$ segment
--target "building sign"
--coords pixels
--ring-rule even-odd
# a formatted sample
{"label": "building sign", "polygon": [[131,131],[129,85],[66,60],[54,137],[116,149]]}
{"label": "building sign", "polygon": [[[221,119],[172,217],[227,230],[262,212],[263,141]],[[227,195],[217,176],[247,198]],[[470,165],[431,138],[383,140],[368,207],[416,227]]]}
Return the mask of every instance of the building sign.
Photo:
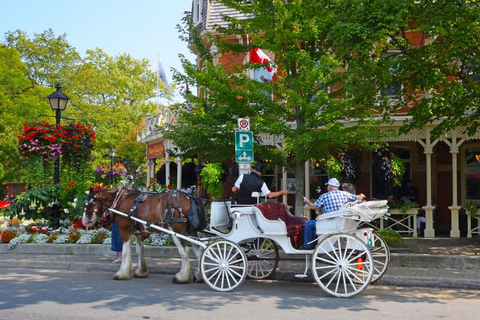
{"label": "building sign", "polygon": [[147,145],[147,159],[153,159],[162,157],[166,157],[165,156],[164,144],[162,140],[161,142],[157,142],[152,144]]}

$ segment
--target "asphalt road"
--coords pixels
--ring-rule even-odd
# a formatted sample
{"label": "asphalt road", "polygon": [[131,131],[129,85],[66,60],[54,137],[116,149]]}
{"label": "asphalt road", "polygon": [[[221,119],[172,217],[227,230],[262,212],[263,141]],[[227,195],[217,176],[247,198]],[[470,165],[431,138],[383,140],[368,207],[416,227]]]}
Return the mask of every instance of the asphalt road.
{"label": "asphalt road", "polygon": [[478,304],[480,292],[469,290],[455,290],[407,287],[370,286],[358,295],[348,299],[334,298],[322,291],[315,283],[291,281],[247,281],[234,291],[225,293],[214,291],[204,284],[190,284],[184,285],[172,284],[171,275],[153,274],[149,279],[133,279],[126,281],[115,281],[111,279],[111,274],[106,272],[82,272],[13,268],[2,268],[0,274],[0,287],[2,291],[0,302],[0,320],[36,319],[70,319],[74,320],[95,319],[193,319],[197,320],[276,319],[385,319],[420,319],[424,320],[441,318],[460,319],[473,319],[478,317]]}

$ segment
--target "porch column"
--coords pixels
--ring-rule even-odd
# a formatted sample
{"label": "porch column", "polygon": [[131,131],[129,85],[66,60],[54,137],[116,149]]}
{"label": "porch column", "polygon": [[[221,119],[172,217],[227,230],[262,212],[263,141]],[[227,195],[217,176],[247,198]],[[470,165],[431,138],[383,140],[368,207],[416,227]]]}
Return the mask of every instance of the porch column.
{"label": "porch column", "polygon": [[165,166],[165,170],[166,182],[165,182],[167,186],[170,184],[170,165],[171,161],[169,157],[169,153],[167,152],[166,151],[164,161],[163,161]]}
{"label": "porch column", "polygon": [[147,187],[151,185],[150,181],[155,177],[155,159],[150,159],[148,160],[147,161]]}
{"label": "porch column", "polygon": [[458,204],[458,195],[457,191],[458,185],[458,176],[457,178],[458,163],[457,162],[459,150],[459,146],[463,143],[465,139],[463,138],[459,141],[457,141],[457,132],[455,129],[450,132],[452,137],[451,142],[446,139],[444,140],[446,144],[450,146],[450,152],[452,156],[452,204],[449,208],[451,212],[451,226],[450,237],[460,237],[459,222],[459,211],[461,207]]}
{"label": "porch column", "polygon": [[435,231],[433,227],[433,214],[434,206],[432,206],[431,199],[432,186],[431,185],[432,176],[431,161],[431,156],[433,152],[433,148],[438,141],[438,139],[431,143],[431,128],[426,126],[425,131],[426,136],[425,143],[419,139],[419,143],[424,146],[424,153],[426,156],[426,198],[427,202],[423,209],[425,210],[426,222],[426,226],[424,232],[424,236],[432,238],[435,237]]}
{"label": "porch column", "polygon": [[182,188],[182,159],[178,157],[176,158],[177,170],[177,190],[181,190]]}
{"label": "porch column", "polygon": [[[283,167],[282,165],[282,188],[280,189],[284,190],[287,189],[287,174],[286,167]],[[287,200],[287,195],[283,195],[282,198],[282,202],[286,204],[288,203]]]}

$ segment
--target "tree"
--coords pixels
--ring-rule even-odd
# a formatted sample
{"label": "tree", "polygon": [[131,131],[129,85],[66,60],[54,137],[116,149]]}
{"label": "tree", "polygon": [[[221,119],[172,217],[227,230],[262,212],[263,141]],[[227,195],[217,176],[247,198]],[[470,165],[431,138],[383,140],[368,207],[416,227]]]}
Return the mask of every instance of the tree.
{"label": "tree", "polygon": [[0,123],[0,138],[2,142],[0,145],[0,158],[5,170],[4,181],[19,181],[24,178],[22,168],[17,155],[17,147],[18,143],[17,136],[21,133],[24,123],[38,118],[38,114],[44,114],[50,110],[47,101],[43,101],[48,93],[44,88],[33,86],[29,80],[25,75],[28,70],[21,60],[18,51],[14,48],[10,48],[0,44],[0,117],[2,120]]}
{"label": "tree", "polygon": [[[222,0],[216,1],[245,15],[242,19],[225,15],[223,24],[209,34],[200,34],[194,26],[187,24],[181,29],[201,61],[201,68],[183,60],[185,75],[177,75],[177,81],[197,86],[202,93],[199,98],[186,94],[191,112],[183,112],[178,133],[189,135],[180,137],[174,133],[176,143],[188,152],[195,152],[218,157],[232,157],[233,149],[231,136],[237,117],[250,117],[254,134],[261,132],[283,135],[284,143],[279,149],[257,148],[256,153],[289,167],[297,178],[296,209],[300,209],[303,190],[303,165],[306,159],[320,159],[355,147],[375,149],[383,135],[376,130],[382,121],[388,122],[400,111],[408,112],[409,117],[400,132],[406,132],[413,128],[419,128],[433,121],[440,122],[432,134],[437,136],[459,126],[475,132],[479,125],[479,91],[480,57],[478,45],[480,38],[480,6],[476,1],[424,0],[391,1],[375,0],[304,1]],[[246,76],[247,70],[265,67],[261,65],[243,64],[228,70],[214,62],[215,54],[243,54],[257,47],[269,53],[283,74],[275,81],[255,81]],[[393,86],[399,99],[393,104],[391,99],[379,92]],[[238,35],[249,36],[253,43],[231,41]],[[194,142],[194,147],[187,148],[188,138]]]}
{"label": "tree", "polygon": [[[46,98],[52,91],[55,83],[60,82],[62,86],[62,91],[70,97],[67,108],[62,114],[62,124],[67,124],[72,118],[76,122],[92,125],[97,133],[97,145],[94,151],[95,166],[103,162],[103,156],[107,154],[111,146],[116,146],[122,139],[130,134],[133,127],[140,124],[146,113],[155,113],[158,107],[152,100],[157,93],[155,72],[150,71],[150,63],[147,59],[137,60],[125,53],[111,58],[102,49],[88,50],[86,58],[82,58],[68,42],[66,34],[58,36],[50,29],[42,33],[36,34],[32,40],[23,31],[7,32],[5,46],[0,47],[0,75],[2,92],[0,92],[0,112],[5,130],[0,131],[0,136],[5,137],[0,148],[0,156],[5,167],[7,180],[19,181],[24,179],[16,151],[18,142],[16,136],[20,134],[23,124],[38,119],[39,115],[53,115]],[[145,161],[135,155],[135,167],[140,165]],[[126,155],[118,153],[120,157],[128,158],[128,148],[125,148]]]}
{"label": "tree", "polygon": [[[478,80],[480,73],[480,26],[478,18],[480,14],[480,4],[476,1],[427,0],[391,1],[369,1],[367,6],[364,1],[339,1],[332,7],[335,18],[330,24],[328,38],[331,46],[337,49],[336,56],[348,63],[348,73],[361,87],[351,81],[352,92],[359,97],[365,96],[365,101],[383,106],[385,112],[391,114],[407,106],[409,118],[401,132],[406,132],[413,128],[420,128],[433,121],[438,121],[439,125],[433,131],[434,138],[456,127],[462,127],[473,133],[478,130],[480,113],[478,109],[480,89]],[[396,83],[400,98],[394,106],[386,99],[379,99],[377,89]]]}
{"label": "tree", "polygon": [[[287,167],[295,175],[297,183],[296,196],[296,215],[302,214],[304,187],[304,169],[306,159],[322,159],[343,150],[355,147],[371,148],[371,141],[375,141],[379,134],[374,124],[379,123],[371,111],[372,105],[358,104],[358,97],[350,97],[347,85],[339,86],[348,82],[348,74],[338,71],[346,68],[345,62],[335,58],[335,51],[327,40],[329,30],[324,28],[333,17],[331,12],[322,8],[323,3],[315,1],[218,1],[252,18],[238,20],[233,17],[223,17],[229,24],[224,28],[218,27],[216,31],[223,37],[207,36],[203,38],[191,24],[182,29],[189,33],[195,51],[201,60],[201,68],[182,59],[185,75],[176,75],[177,82],[187,82],[199,88],[203,94],[197,97],[189,93],[184,94],[189,102],[189,110],[181,111],[180,124],[173,131],[167,132],[181,149],[208,157],[220,159],[234,156],[233,132],[237,125],[237,118],[250,118],[252,131],[257,138],[260,132],[283,136],[283,144],[277,148],[264,147],[258,140],[255,146],[255,153]],[[217,49],[218,54],[231,53],[242,55],[255,48],[275,53],[274,61],[281,71],[275,81],[260,81],[252,79],[247,75],[248,70],[257,70],[265,66],[251,63],[235,66],[230,70],[219,64],[214,64],[214,54],[209,49],[213,44]],[[239,44],[224,39],[238,34],[250,36],[252,43]],[[344,126],[343,119],[359,119],[354,126]],[[339,88],[327,92],[326,87]]]}

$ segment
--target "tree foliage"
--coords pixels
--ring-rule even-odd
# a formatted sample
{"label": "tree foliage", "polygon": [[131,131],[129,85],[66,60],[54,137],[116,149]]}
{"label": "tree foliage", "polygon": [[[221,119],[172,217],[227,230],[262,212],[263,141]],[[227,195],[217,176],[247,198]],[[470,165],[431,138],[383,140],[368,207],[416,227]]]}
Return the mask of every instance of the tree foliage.
{"label": "tree foliage", "polygon": [[[479,76],[480,5],[475,1],[425,0],[389,1],[377,0],[365,1],[361,0],[315,1],[219,0],[222,4],[244,14],[248,18],[223,17],[224,23],[209,34],[201,33],[188,20],[180,29],[202,63],[199,67],[183,59],[185,75],[176,74],[179,82],[186,82],[200,89],[199,97],[185,91],[186,97],[190,104],[188,110],[182,113],[181,124],[171,135],[180,149],[218,159],[234,157],[233,136],[237,118],[250,118],[254,135],[260,132],[283,136],[283,144],[278,148],[267,148],[257,142],[255,153],[292,169],[298,181],[296,207],[301,207],[303,168],[306,159],[322,159],[337,152],[355,148],[376,148],[383,137],[377,129],[380,122],[387,122],[403,108],[410,115],[402,129],[402,133],[438,119],[441,124],[433,131],[436,136],[461,125],[475,133],[479,124]],[[256,47],[271,53],[274,61],[282,72],[277,81],[257,81],[249,77],[249,71],[265,66],[245,62],[228,70],[214,59],[228,53],[241,55]],[[393,104],[390,98],[379,93],[394,84],[400,98]],[[237,35],[249,36],[251,43],[235,41]]]}
{"label": "tree foliage", "polygon": [[88,50],[83,59],[68,42],[66,33],[59,36],[54,34],[53,30],[49,29],[30,38],[24,31],[6,32],[4,45],[0,45],[0,114],[2,118],[0,134],[2,141],[0,148],[0,157],[5,170],[5,181],[21,181],[25,178],[17,156],[17,138],[24,124],[37,120],[48,121],[48,116],[54,116],[46,98],[53,90],[55,83],[60,82],[64,93],[70,97],[66,110],[62,114],[62,125],[72,121],[91,125],[97,133],[97,144],[93,154],[95,161],[92,166],[110,162],[104,158],[111,146],[116,146],[123,140],[117,154],[120,158],[128,158],[132,150],[136,150],[133,158],[137,162],[134,166],[139,166],[145,161],[137,155],[146,149],[134,139],[125,139],[132,134],[132,128],[138,128],[146,113],[155,113],[158,107],[152,100],[157,95],[156,74],[150,70],[150,63],[147,59],[135,60],[128,54],[121,54],[112,58],[99,48]]}

